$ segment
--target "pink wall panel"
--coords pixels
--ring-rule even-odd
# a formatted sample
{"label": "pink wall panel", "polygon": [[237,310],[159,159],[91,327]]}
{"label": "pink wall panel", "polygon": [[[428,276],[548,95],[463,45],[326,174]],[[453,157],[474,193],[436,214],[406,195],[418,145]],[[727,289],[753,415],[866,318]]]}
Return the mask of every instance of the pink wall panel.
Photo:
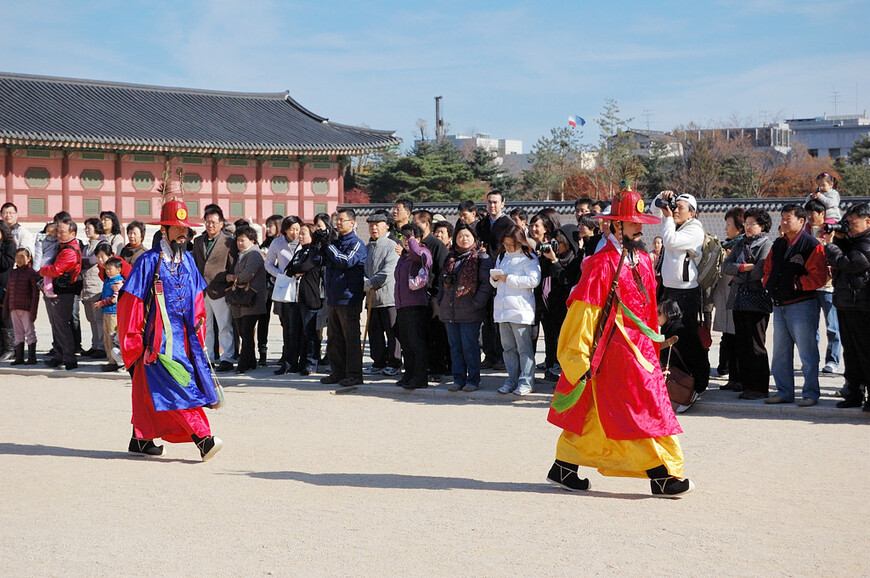
{"label": "pink wall panel", "polygon": [[[58,159],[28,158],[22,157],[16,157],[13,161],[13,185],[16,191],[23,190],[23,191],[38,190],[55,191],[60,192],[62,188],[61,168],[62,160]],[[30,189],[26,183],[25,178],[26,170],[31,167],[42,167],[49,171],[50,175],[50,179],[48,185],[45,189]]]}
{"label": "pink wall panel", "polygon": [[[114,191],[114,160],[104,161],[82,160],[70,159],[69,164],[70,178],[69,183],[70,191],[82,191],[90,198],[99,191]],[[100,189],[85,189],[81,184],[80,176],[83,170],[99,170],[102,174],[104,180]]]}

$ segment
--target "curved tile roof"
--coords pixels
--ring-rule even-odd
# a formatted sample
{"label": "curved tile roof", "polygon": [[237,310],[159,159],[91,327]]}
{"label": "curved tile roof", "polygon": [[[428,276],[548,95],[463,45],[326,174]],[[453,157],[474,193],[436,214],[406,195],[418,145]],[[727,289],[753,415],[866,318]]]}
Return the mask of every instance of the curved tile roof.
{"label": "curved tile roof", "polygon": [[0,73],[0,144],[51,146],[83,148],[226,154],[357,154],[390,148],[402,142],[393,132],[336,124],[307,110],[291,98],[288,93],[237,93]]}

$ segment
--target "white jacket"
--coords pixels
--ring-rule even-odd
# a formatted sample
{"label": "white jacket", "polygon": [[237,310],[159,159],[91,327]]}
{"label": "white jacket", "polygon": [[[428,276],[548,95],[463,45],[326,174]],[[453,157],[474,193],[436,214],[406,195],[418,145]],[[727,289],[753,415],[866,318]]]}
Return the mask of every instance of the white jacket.
{"label": "white jacket", "polygon": [[[653,206],[652,211],[658,217],[662,218],[662,229],[663,251],[661,271],[663,283],[666,288],[683,289],[690,289],[698,286],[697,276],[698,272],[697,267],[700,261],[705,234],[703,226],[699,220],[695,218],[690,219],[677,228],[675,222],[672,217],[663,217],[660,208]],[[688,254],[688,270],[686,270],[686,258]]]}
{"label": "white jacket", "polygon": [[496,289],[496,294],[494,300],[494,319],[495,323],[506,322],[528,325],[533,325],[535,318],[535,305],[534,290],[539,284],[541,280],[541,274],[540,265],[536,256],[532,254],[530,258],[520,251],[513,253],[507,253],[502,257],[498,258],[494,268],[502,270],[506,275],[506,281],[495,281],[490,277],[490,282]]}

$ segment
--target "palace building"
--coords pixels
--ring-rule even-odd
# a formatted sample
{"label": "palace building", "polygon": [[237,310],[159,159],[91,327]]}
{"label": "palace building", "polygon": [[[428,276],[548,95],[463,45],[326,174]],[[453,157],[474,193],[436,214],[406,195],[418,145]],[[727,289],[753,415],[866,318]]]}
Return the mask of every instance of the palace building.
{"label": "palace building", "polygon": [[184,196],[191,215],[200,216],[205,204],[218,203],[230,221],[241,217],[261,224],[270,214],[295,214],[308,221],[318,212],[332,212],[343,200],[343,174],[351,156],[386,150],[401,144],[394,132],[336,124],[305,109],[286,93],[249,94],[0,73],[0,201],[16,203],[21,222],[46,222],[58,211],[67,210],[75,220],[96,216],[102,211],[115,211],[122,222],[159,219],[161,207],[159,188],[167,160],[174,171],[182,167]]}

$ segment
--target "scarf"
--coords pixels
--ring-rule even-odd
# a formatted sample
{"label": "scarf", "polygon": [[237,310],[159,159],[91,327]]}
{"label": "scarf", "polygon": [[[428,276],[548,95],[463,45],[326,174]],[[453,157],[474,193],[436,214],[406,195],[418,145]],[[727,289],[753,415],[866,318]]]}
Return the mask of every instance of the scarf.
{"label": "scarf", "polygon": [[453,274],[458,267],[459,272],[455,282],[456,284],[455,298],[460,298],[470,294],[476,293],[478,284],[478,264],[479,258],[477,250],[471,249],[460,255],[453,251],[447,261],[445,270],[447,274]]}

